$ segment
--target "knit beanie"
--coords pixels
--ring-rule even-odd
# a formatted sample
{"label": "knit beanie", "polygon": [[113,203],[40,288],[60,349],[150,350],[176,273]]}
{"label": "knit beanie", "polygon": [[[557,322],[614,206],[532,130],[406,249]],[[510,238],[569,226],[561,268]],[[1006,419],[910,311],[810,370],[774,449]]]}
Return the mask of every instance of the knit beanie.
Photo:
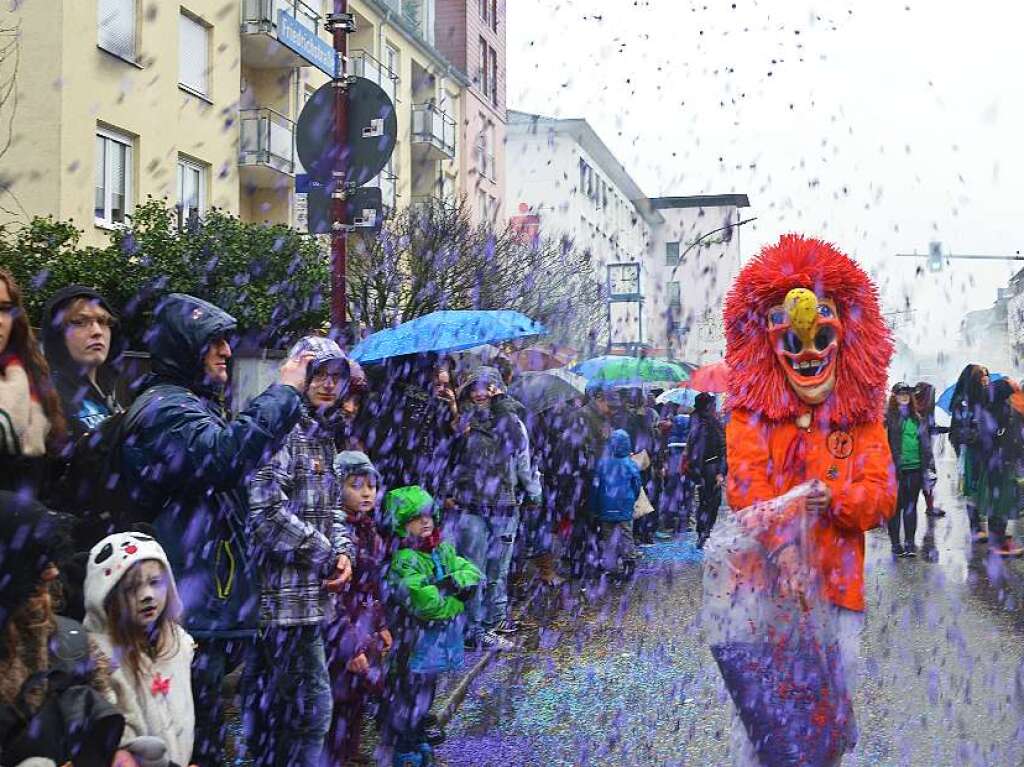
{"label": "knit beanie", "polygon": [[163,549],[154,538],[139,532],[114,533],[95,545],[89,554],[85,584],[85,600],[86,616],[84,622],[86,629],[96,632],[107,631],[105,603],[108,596],[130,569],[138,562],[152,560],[160,562],[168,575],[168,593],[165,611],[176,617],[181,614],[181,603],[178,595],[173,572]]}
{"label": "knit beanie", "polygon": [[69,528],[63,518],[36,501],[10,492],[0,491],[0,632],[4,628],[11,614],[33,596],[41,582],[40,576],[50,563],[57,563],[71,555]]}
{"label": "knit beanie", "polygon": [[420,486],[407,486],[389,491],[384,497],[384,510],[396,535],[403,537],[407,536],[406,524],[416,517],[428,515],[436,517],[437,511],[433,497]]}

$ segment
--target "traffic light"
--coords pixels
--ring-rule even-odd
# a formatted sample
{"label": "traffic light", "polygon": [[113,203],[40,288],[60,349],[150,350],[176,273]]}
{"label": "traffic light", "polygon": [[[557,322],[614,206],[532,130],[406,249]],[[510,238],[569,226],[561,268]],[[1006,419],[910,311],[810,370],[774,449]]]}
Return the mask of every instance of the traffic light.
{"label": "traffic light", "polygon": [[943,268],[943,260],[941,243],[933,241],[929,243],[928,265],[929,271],[934,273],[941,272]]}

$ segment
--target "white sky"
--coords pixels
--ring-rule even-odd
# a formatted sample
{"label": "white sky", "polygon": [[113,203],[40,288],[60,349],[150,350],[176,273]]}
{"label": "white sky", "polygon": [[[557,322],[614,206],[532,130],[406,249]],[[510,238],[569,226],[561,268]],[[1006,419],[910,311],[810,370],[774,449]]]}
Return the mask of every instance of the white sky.
{"label": "white sky", "polygon": [[925,261],[891,259],[894,253],[926,252],[929,240],[940,240],[948,252],[1008,254],[1024,250],[1024,50],[1020,43],[1024,6],[1012,0],[867,0],[809,3],[804,0],[637,0],[508,0],[508,107],[561,117],[586,117],[649,196],[747,192],[758,221],[745,227],[742,238],[745,259],[787,230],[828,238],[861,260],[879,279],[887,309],[910,302],[917,308],[916,327],[904,338],[913,345],[936,349],[956,335],[963,311],[990,306],[997,290],[1024,263],[955,261],[942,275],[915,274]]}

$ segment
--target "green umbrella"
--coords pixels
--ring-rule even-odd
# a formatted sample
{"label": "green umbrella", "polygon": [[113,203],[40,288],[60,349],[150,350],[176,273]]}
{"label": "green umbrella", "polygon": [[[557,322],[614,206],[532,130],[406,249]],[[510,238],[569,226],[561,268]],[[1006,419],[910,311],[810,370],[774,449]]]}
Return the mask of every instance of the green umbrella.
{"label": "green umbrella", "polygon": [[682,366],[664,359],[606,356],[580,363],[576,371],[586,377],[589,383],[607,383],[619,386],[634,386],[638,388],[656,383],[672,386],[688,379],[688,374]]}

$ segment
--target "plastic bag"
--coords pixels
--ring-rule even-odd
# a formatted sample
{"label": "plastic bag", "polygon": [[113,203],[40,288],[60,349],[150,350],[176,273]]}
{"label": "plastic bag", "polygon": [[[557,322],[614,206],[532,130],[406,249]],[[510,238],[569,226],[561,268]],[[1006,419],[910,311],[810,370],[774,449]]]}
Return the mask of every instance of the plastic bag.
{"label": "plastic bag", "polygon": [[713,655],[762,767],[827,767],[838,764],[844,752],[852,748],[857,738],[851,699],[847,693],[833,609],[824,596],[811,531],[815,520],[806,512],[806,500],[812,488],[809,482],[780,497],[728,515],[719,522],[705,549],[704,590],[704,619]]}

